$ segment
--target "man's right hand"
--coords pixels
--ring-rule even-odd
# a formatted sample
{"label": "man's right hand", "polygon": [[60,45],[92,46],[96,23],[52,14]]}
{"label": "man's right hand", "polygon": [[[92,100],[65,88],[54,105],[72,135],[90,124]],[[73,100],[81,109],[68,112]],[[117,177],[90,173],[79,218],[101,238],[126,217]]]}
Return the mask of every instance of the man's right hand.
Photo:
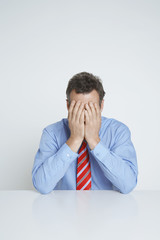
{"label": "man's right hand", "polygon": [[68,121],[71,134],[70,133],[70,137],[66,142],[69,147],[75,152],[77,152],[84,138],[84,105],[82,102],[78,101],[72,100],[68,111]]}

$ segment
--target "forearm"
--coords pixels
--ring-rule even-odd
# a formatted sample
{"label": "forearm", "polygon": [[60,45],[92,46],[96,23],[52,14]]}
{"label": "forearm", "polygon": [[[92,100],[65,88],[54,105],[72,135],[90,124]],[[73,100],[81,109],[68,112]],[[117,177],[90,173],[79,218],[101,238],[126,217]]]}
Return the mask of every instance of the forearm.
{"label": "forearm", "polygon": [[[91,152],[94,156],[102,170],[106,178],[111,181],[114,186],[118,188],[121,193],[128,193],[136,186],[137,180],[137,169],[136,164],[133,164],[133,162],[136,162],[136,158],[135,153],[132,148],[127,151],[131,150],[130,155],[126,158],[128,159],[124,159],[104,146],[104,144],[100,141],[97,145]],[[132,159],[132,161],[129,160]]]}
{"label": "forearm", "polygon": [[37,164],[42,160],[40,159],[41,155],[40,153],[36,155],[35,164],[32,173],[32,179],[34,186],[37,190],[43,194],[45,194],[51,192],[59,181],[64,175],[68,168],[71,163],[77,158],[78,154],[73,152],[67,144],[65,143],[54,155],[47,158],[41,164]]}

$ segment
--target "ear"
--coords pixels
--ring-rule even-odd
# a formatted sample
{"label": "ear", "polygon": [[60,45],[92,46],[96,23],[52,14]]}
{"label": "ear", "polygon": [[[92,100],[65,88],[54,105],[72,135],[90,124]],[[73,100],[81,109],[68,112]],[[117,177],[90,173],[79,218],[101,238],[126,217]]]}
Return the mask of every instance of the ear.
{"label": "ear", "polygon": [[103,111],[104,103],[104,98],[101,103],[101,113]]}
{"label": "ear", "polygon": [[67,110],[69,110],[69,102],[67,98],[66,100]]}

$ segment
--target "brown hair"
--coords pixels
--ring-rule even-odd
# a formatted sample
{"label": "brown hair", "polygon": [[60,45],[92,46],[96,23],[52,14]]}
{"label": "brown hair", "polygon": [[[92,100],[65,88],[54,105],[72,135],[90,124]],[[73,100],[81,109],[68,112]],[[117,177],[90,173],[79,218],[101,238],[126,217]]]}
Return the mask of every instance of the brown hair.
{"label": "brown hair", "polygon": [[81,72],[75,75],[69,80],[68,85],[66,91],[66,96],[70,106],[70,94],[72,90],[75,90],[77,94],[78,93],[89,93],[93,90],[96,90],[99,95],[99,104],[101,107],[101,103],[105,95],[105,92],[103,88],[102,81],[100,78],[90,73],[86,72]]}

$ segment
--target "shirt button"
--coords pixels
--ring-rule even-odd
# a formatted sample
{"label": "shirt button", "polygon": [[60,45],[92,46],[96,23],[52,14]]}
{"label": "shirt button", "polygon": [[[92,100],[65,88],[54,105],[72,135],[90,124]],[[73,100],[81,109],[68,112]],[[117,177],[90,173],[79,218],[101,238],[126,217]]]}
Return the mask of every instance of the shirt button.
{"label": "shirt button", "polygon": [[71,155],[67,154],[67,158],[68,157]]}

